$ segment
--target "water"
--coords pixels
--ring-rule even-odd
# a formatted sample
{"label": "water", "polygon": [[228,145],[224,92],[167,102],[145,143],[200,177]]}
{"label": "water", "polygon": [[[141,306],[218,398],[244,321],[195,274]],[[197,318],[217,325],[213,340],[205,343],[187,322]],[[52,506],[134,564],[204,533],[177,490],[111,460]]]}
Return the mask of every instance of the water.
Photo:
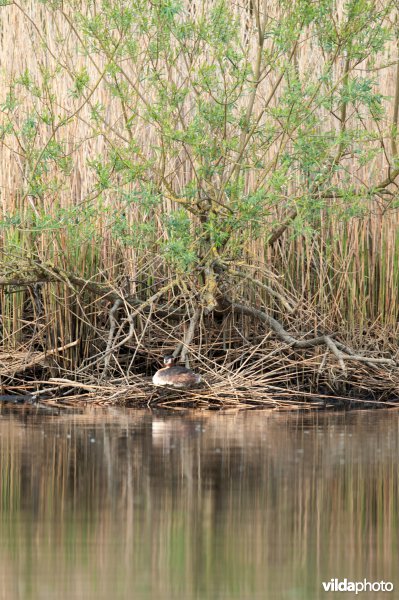
{"label": "water", "polygon": [[0,414],[1,503],[0,526],[0,600],[12,600],[116,600],[120,599],[189,600],[196,599],[285,600],[326,598],[321,582],[332,578],[392,582],[397,586],[394,593],[362,593],[357,598],[397,597],[399,593],[398,558],[399,508],[398,503],[399,415],[397,411],[372,411],[332,414],[297,415],[260,411],[226,413],[190,412],[171,414],[116,410],[55,415],[3,410]]}

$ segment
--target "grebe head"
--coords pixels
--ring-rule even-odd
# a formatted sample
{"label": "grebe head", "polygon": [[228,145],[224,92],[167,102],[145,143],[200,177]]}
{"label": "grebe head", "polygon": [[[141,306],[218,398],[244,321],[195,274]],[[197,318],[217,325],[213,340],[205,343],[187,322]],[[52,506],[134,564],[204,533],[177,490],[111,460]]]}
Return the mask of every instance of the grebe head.
{"label": "grebe head", "polygon": [[173,367],[176,363],[176,358],[172,355],[168,355],[164,357],[164,363],[165,367]]}

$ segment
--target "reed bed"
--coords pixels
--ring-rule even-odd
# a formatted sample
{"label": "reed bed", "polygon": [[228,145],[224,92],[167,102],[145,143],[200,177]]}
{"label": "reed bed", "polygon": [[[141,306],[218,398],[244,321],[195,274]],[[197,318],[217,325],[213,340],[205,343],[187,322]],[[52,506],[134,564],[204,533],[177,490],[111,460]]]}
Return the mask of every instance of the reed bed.
{"label": "reed bed", "polygon": [[[203,376],[204,382],[199,389],[179,391],[168,388],[159,390],[152,385],[151,376],[162,364],[162,357],[173,352],[187,329],[188,323],[177,318],[140,315],[129,319],[134,321],[133,335],[129,338],[126,318],[121,310],[113,316],[117,324],[114,328],[107,320],[103,328],[98,328],[93,344],[99,352],[83,355],[87,344],[81,344],[79,339],[50,351],[33,351],[32,344],[38,344],[42,329],[36,317],[30,325],[38,329],[37,340],[32,339],[18,350],[0,353],[0,366],[4,391],[15,394],[31,394],[35,403],[67,407],[79,404],[88,404],[160,407],[175,409],[190,406],[202,408],[261,407],[281,410],[316,409],[338,407],[395,406],[399,386],[399,373],[386,365],[349,362],[343,374],[335,357],[325,349],[300,351],[278,341],[273,335],[243,316],[233,315],[220,326],[213,317],[204,318],[201,327],[190,343],[190,365]],[[366,356],[378,359],[385,354],[378,348],[365,347]],[[384,352],[390,356],[395,355],[396,347],[384,340]],[[342,330],[335,337],[342,339],[350,336]],[[78,361],[69,353],[78,351],[82,353]],[[291,331],[298,321],[292,317]],[[87,315],[88,307],[81,307],[82,313]],[[114,331],[111,346],[109,333]],[[305,322],[312,322],[309,314]]]}
{"label": "reed bed", "polygon": [[[56,396],[80,391],[106,402],[179,404],[183,401],[201,406],[257,403],[267,406],[286,406],[321,395],[349,399],[393,401],[399,393],[397,370],[349,362],[345,374],[323,349],[299,352],[281,343],[262,325],[237,314],[223,320],[202,314],[199,330],[190,342],[190,362],[205,375],[205,389],[183,396],[155,397],[149,381],[163,354],[174,349],[187,332],[195,294],[178,283],[137,313],[127,299],[134,297],[145,303],[177,275],[162,253],[162,245],[167,237],[163,218],[177,209],[173,199],[165,197],[160,211],[126,201],[126,194],[134,193],[134,184],[125,186],[121,195],[109,189],[99,193],[93,162],[107,156],[121,134],[126,106],[120,98],[114,98],[88,58],[80,53],[69,21],[41,2],[29,0],[21,5],[2,7],[0,50],[4,58],[0,80],[1,101],[6,103],[6,97],[25,72],[33,82],[42,81],[44,71],[52,78],[52,93],[46,99],[49,111],[69,111],[73,116],[54,137],[66,147],[63,168],[48,160],[45,193],[34,196],[25,192],[31,166],[18,149],[22,138],[7,138],[0,151],[1,227],[0,231],[1,383],[5,390],[19,387],[32,390],[53,388]],[[394,184],[387,200],[362,199],[362,209],[340,220],[324,206],[315,211],[313,228],[294,235],[289,227],[272,247],[264,237],[248,241],[242,258],[254,280],[270,284],[294,307],[292,316],[268,291],[241,281],[228,282],[230,292],[280,319],[285,327],[299,336],[331,332],[344,343],[373,357],[397,358],[399,299],[399,224]],[[365,126],[375,135],[390,128],[394,118],[397,81],[397,46],[393,38],[374,64],[361,63],[357,70],[363,75],[372,72],[386,112],[381,122],[365,121]],[[380,182],[394,158],[395,148],[388,145],[387,153],[380,152],[364,167],[351,155],[344,160],[351,180],[372,186]],[[29,140],[29,124],[43,107],[33,93],[22,95],[15,119]],[[71,91],[76,72],[82,67],[98,84],[81,110]],[[300,73],[322,62],[310,40],[303,39],[295,62]],[[182,190],[194,176],[188,160],[183,157],[171,165],[174,192]],[[150,158],[158,141],[156,129],[139,122],[132,133]],[[231,5],[242,20],[243,41],[256,25],[251,2]],[[36,126],[32,148],[45,148],[51,127],[43,123]],[[90,120],[96,105],[105,106],[104,122],[94,135]],[[283,199],[270,208],[269,222],[281,221],[286,207]],[[186,10],[209,10],[213,2],[187,2]],[[254,187],[257,173],[250,170],[246,175],[246,190]],[[131,78],[138,77],[142,64],[127,65]],[[335,65],[337,81],[342,76],[344,64],[339,59]],[[279,3],[270,4],[274,18],[279,19]],[[331,116],[326,115],[326,128],[336,126]],[[271,159],[279,153],[278,144],[268,152]],[[343,3],[337,2],[337,12],[342,11]],[[151,88],[144,90],[151,102]],[[295,192],[295,180],[287,192]],[[59,62],[67,67],[57,72]],[[159,314],[167,307],[168,315]]]}

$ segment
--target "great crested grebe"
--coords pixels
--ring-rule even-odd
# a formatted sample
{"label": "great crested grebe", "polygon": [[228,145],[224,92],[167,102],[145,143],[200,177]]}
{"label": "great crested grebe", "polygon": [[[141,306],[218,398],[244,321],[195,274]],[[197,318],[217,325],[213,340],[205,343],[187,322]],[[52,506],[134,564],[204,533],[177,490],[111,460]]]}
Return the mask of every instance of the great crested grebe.
{"label": "great crested grebe", "polygon": [[183,389],[186,388],[190,388],[198,386],[202,380],[201,376],[195,373],[191,370],[185,367],[176,365],[176,358],[172,356],[164,356],[164,363],[165,367],[158,370],[153,377],[153,384],[156,386],[166,386]]}

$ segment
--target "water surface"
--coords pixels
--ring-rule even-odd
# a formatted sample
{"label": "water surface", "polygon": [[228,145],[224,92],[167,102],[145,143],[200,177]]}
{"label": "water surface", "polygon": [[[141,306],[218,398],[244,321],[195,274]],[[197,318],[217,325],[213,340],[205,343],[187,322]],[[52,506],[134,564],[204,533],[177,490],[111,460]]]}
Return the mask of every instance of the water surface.
{"label": "water surface", "polygon": [[[79,414],[58,415],[3,410],[0,414],[1,511],[0,516],[0,600],[113,600],[274,599],[282,600],[326,598],[320,582],[333,578],[393,582],[399,595],[398,558],[399,413],[395,410],[326,414],[286,414],[263,411],[216,413],[208,411],[171,414],[132,410],[87,410]],[[397,597],[394,593],[362,593],[358,598]]]}

